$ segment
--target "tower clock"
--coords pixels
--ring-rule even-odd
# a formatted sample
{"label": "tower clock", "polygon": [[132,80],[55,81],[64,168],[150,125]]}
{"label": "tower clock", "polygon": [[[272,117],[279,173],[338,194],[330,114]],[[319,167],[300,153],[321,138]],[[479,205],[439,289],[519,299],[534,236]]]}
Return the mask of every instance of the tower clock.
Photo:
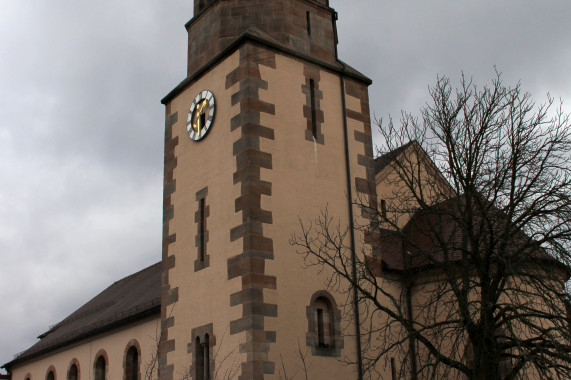
{"label": "tower clock", "polygon": [[206,90],[200,92],[193,101],[189,111],[187,122],[187,131],[190,138],[195,141],[198,141],[204,138],[208,132],[213,122],[215,113],[215,99],[212,92]]}

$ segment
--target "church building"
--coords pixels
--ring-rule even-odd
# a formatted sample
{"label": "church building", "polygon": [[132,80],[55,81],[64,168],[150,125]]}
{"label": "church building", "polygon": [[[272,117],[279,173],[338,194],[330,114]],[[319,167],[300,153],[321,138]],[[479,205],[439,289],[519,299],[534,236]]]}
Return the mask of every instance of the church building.
{"label": "church building", "polygon": [[350,229],[352,252],[360,252],[367,240],[355,226],[367,223],[368,216],[349,201],[358,197],[374,204],[376,191],[368,91],[371,80],[337,58],[337,15],[326,0],[194,0],[194,17],[185,25],[188,33],[188,61],[186,78],[162,99],[165,109],[162,257],[159,263],[118,281],[40,336],[37,343],[4,365],[13,380],[159,379],[163,380],[282,379],[358,379],[362,362],[359,336],[359,309],[354,307],[351,292],[328,285],[329,273],[307,265],[289,241],[300,228],[300,221],[310,221],[325,210]]}

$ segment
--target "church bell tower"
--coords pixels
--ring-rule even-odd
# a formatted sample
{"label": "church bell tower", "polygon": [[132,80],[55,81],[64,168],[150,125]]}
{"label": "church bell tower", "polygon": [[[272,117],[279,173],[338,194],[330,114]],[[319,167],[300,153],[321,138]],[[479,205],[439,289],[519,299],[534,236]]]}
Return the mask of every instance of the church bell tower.
{"label": "church bell tower", "polygon": [[[297,351],[305,352],[312,364],[308,376],[315,379],[355,379],[358,367],[341,364],[339,359],[359,360],[356,324],[345,318],[341,311],[347,295],[325,286],[329,273],[307,268],[288,240],[300,229],[299,220],[311,221],[325,208],[347,227],[364,215],[351,208],[348,195],[374,198],[374,181],[368,93],[369,79],[337,59],[336,13],[327,0],[194,0],[194,16],[186,25],[188,36],[187,77],[162,100],[166,110],[165,133],[161,323],[159,373],[162,380],[190,377],[195,380],[248,379],[280,379],[299,370]],[[365,239],[357,236],[357,246]]]}

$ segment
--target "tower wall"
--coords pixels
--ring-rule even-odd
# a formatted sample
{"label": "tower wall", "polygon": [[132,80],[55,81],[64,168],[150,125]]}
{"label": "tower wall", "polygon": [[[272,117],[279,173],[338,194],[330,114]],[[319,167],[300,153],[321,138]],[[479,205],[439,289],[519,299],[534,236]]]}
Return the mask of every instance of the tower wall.
{"label": "tower wall", "polygon": [[[167,134],[165,151],[165,217],[163,316],[167,330],[164,344],[161,379],[177,378],[194,361],[192,344],[197,331],[209,331],[214,358],[213,369],[217,371],[231,371],[236,363],[237,379],[278,379],[284,367],[294,370],[299,364],[295,353],[301,348],[316,364],[311,370],[312,378],[353,379],[357,367],[343,365],[337,360],[344,356],[355,359],[354,324],[338,315],[334,348],[316,349],[310,338],[308,309],[313,294],[326,290],[332,297],[339,313],[347,300],[346,288],[337,292],[326,287],[329,272],[306,267],[302,258],[290,244],[291,235],[300,231],[300,221],[309,222],[327,208],[343,227],[349,225],[344,130],[343,98],[340,74],[292,55],[282,54],[262,44],[246,41],[233,53],[174,97],[167,105]],[[371,168],[372,153],[366,84],[344,79],[352,192],[367,196],[375,192]],[[188,137],[186,123],[189,107],[197,93],[204,90],[212,91],[216,99],[216,117],[210,132],[202,141],[194,142]],[[206,201],[206,243],[207,264],[197,267],[198,199],[203,196]],[[355,210],[355,218],[362,223],[361,211]],[[312,114],[311,90],[314,97]],[[220,357],[231,358],[221,362]]]}
{"label": "tower wall", "polygon": [[[161,348],[161,380],[177,379],[194,364],[191,375],[200,380],[204,351],[197,350],[202,338],[208,341],[212,375],[218,378],[224,373],[238,379],[283,379],[286,371],[296,371],[301,363],[296,353],[303,352],[315,363],[308,374],[312,378],[346,379],[355,377],[358,367],[343,365],[339,359],[357,360],[354,319],[344,317],[342,311],[351,309],[347,289],[329,289],[326,283],[331,273],[308,266],[290,243],[292,235],[300,232],[300,221],[309,222],[326,209],[343,228],[350,225],[348,194],[373,200],[375,191],[372,167],[372,149],[366,78],[339,63],[336,57],[335,13],[325,0],[216,0],[209,2],[195,1],[195,16],[186,26],[189,34],[188,77],[164,99],[166,110],[162,319],[165,328]],[[211,91],[216,101],[216,114],[208,134],[200,141],[192,141],[187,134],[188,115],[194,99],[205,90]],[[317,331],[316,302],[327,303],[326,327],[330,333],[326,343]],[[366,223],[360,210],[353,210],[356,224]],[[358,235],[356,248],[359,253],[365,237]]]}
{"label": "tower wall", "polygon": [[206,1],[207,6],[200,8],[198,0],[195,3],[195,17],[187,23],[186,27],[188,32],[188,60],[187,75],[190,76],[229,46],[239,36],[247,30],[260,32],[270,37],[276,42],[296,52],[310,55],[318,59],[333,63],[336,59],[336,47],[335,12],[326,5],[327,1],[301,0],[266,0],[262,2],[254,0],[224,0]]}
{"label": "tower wall", "polygon": [[[167,105],[167,124],[165,140],[165,178],[163,244],[163,281],[162,314],[165,330],[161,347],[161,379],[177,379],[187,372],[192,364],[192,329],[211,324],[217,327],[211,342],[214,348],[231,347],[237,350],[240,341],[229,333],[229,294],[239,288],[237,283],[227,281],[226,257],[231,249],[229,242],[229,225],[238,222],[239,217],[233,213],[236,190],[234,189],[232,174],[234,167],[232,151],[233,139],[229,129],[229,121],[232,116],[231,99],[223,78],[239,63],[236,52],[198,81],[190,85]],[[216,121],[205,139],[197,143],[191,140],[187,133],[187,119],[190,106],[197,93],[207,88],[213,92],[216,100]],[[194,268],[198,257],[196,213],[199,207],[196,195],[206,191],[205,204],[207,211],[205,232],[206,254],[209,259],[208,267]]]}

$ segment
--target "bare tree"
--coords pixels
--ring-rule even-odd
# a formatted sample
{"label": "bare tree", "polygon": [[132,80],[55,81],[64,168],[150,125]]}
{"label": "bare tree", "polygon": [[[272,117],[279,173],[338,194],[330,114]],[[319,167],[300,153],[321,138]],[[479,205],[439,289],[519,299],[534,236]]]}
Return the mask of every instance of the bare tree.
{"label": "bare tree", "polygon": [[282,355],[280,353],[280,360],[281,364],[278,373],[278,378],[281,380],[295,380],[298,373],[300,371],[304,380],[309,380],[309,371],[311,367],[311,361],[309,357],[309,347],[305,347],[303,350],[300,343],[298,339],[297,345],[297,349],[294,355],[296,359],[296,364],[297,370],[290,370],[291,376],[288,376],[288,371],[287,367],[284,362]]}
{"label": "bare tree", "polygon": [[[375,160],[378,200],[372,209],[369,201],[354,200],[354,205],[373,215],[372,222],[357,226],[363,233],[365,243],[353,258],[346,228],[325,210],[315,221],[301,223],[301,231],[291,239],[308,265],[329,268],[332,284],[344,284],[356,289],[362,310],[361,335],[365,370],[372,376],[385,365],[390,366],[394,377],[492,379],[571,378],[571,344],[568,294],[564,285],[571,272],[571,127],[568,116],[549,96],[545,104],[536,104],[520,85],[506,87],[498,73],[492,84],[480,88],[463,76],[458,88],[454,90],[449,78],[440,78],[430,92],[431,102],[421,110],[420,119],[404,113],[399,124],[378,122],[384,140],[380,157]],[[356,276],[352,273],[352,265],[357,267]]]}
{"label": "bare tree", "polygon": [[[236,348],[222,352],[221,351],[224,346],[224,341],[228,328],[226,328],[217,347],[213,349],[212,361],[213,367],[210,376],[210,380],[231,380],[236,377],[240,369],[240,363],[238,359],[238,349]],[[150,360],[143,365],[144,369],[144,380],[155,380],[159,378],[158,373],[160,346],[166,331],[167,323],[163,320],[157,326],[154,337],[151,337],[153,341],[151,348],[151,355]],[[177,374],[176,377],[182,380],[190,380],[193,376],[193,367],[190,363],[188,366],[184,367],[183,371]],[[169,319],[172,314],[176,306],[176,302],[170,310]]]}
{"label": "bare tree", "polygon": [[[153,380],[158,379],[160,345],[165,335],[167,328],[167,324],[165,320],[161,320],[161,322],[156,326],[155,331],[155,337],[149,337],[152,341],[151,351],[151,355],[150,360],[143,364],[144,368],[144,380]],[[176,302],[171,309],[168,317],[171,317],[175,307],[176,307]]]}

